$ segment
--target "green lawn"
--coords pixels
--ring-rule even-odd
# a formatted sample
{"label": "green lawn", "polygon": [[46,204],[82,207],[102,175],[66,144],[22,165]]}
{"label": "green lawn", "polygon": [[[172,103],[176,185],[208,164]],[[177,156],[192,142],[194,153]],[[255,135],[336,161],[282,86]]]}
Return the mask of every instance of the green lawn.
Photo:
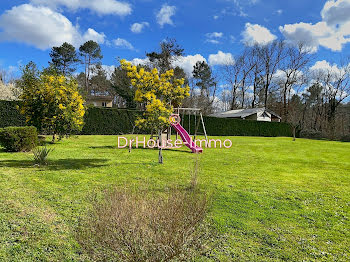
{"label": "green lawn", "polygon": [[[225,240],[217,251],[216,261],[350,261],[350,143],[298,139],[295,143],[288,138],[230,137],[233,143],[232,149],[205,149],[203,154],[199,156],[201,169],[199,179],[201,187],[212,195],[213,201],[210,212]],[[157,150],[141,149],[133,149],[131,153],[124,149],[115,149],[117,136],[83,136],[61,141],[54,146],[55,150],[50,156],[50,165],[46,167],[33,166],[32,153],[6,153],[0,149],[0,261],[87,261],[74,238],[74,234],[79,216],[83,215],[90,203],[88,196],[93,192],[111,186],[147,185],[152,190],[162,190],[169,186],[185,186],[189,184],[191,172],[196,155],[189,153],[187,148],[164,151],[164,165],[157,164],[158,154]]]}

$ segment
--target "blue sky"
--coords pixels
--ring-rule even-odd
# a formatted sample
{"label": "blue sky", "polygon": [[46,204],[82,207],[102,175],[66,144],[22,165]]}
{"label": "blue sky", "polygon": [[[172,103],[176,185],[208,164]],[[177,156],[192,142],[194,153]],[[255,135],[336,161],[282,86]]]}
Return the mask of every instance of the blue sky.
{"label": "blue sky", "polygon": [[101,44],[104,57],[102,61],[104,65],[116,65],[116,57],[131,59],[145,57],[145,53],[157,48],[159,42],[167,37],[175,38],[185,50],[188,59],[183,61],[189,67],[199,58],[206,60],[214,66],[219,64],[240,52],[245,44],[256,42],[263,44],[277,38],[285,39],[292,42],[303,41],[313,48],[316,60],[326,60],[333,63],[350,54],[350,42],[347,38],[350,34],[350,18],[346,14],[350,13],[350,0],[323,1],[319,0],[287,0],[283,1],[271,0],[227,0],[207,1],[193,0],[181,1],[129,0],[123,1],[105,0],[2,0],[0,8],[0,67],[18,73],[18,67],[32,60],[40,66],[48,66],[50,46],[59,45],[65,41],[72,42],[77,48],[82,42],[91,38]]}

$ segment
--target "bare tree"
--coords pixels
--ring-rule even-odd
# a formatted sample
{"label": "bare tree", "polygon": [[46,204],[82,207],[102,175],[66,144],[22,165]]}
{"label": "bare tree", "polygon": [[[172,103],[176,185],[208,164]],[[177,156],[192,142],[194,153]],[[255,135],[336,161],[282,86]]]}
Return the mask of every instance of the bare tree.
{"label": "bare tree", "polygon": [[343,62],[338,66],[333,66],[318,72],[317,81],[322,85],[324,89],[324,93],[326,101],[325,106],[326,114],[328,125],[328,131],[331,138],[335,138],[335,118],[337,109],[346,98],[350,96],[350,65],[349,61]]}
{"label": "bare tree", "polygon": [[240,78],[244,63],[242,57],[237,57],[234,64],[230,63],[226,63],[223,67],[223,73],[226,81],[230,87],[231,94],[231,98],[230,109],[231,110],[235,109],[237,106],[237,91],[241,84],[241,80]]}
{"label": "bare tree", "polygon": [[282,113],[283,111],[282,119],[287,122],[288,120],[288,109],[289,101],[291,97],[291,92],[295,85],[302,85],[305,81],[304,72],[311,59],[309,50],[305,48],[303,44],[299,44],[297,47],[293,46],[290,46],[285,49],[286,56],[282,61],[279,69],[281,73],[278,78],[277,81],[280,88],[282,99],[283,108]]}
{"label": "bare tree", "polygon": [[16,77],[14,75],[12,70],[6,70],[2,68],[0,68],[0,82],[1,82],[5,84],[10,83],[14,83],[16,81]]}
{"label": "bare tree", "polygon": [[267,107],[268,99],[269,89],[272,83],[273,77],[277,70],[281,62],[286,56],[285,45],[283,41],[274,41],[266,45],[256,45],[252,48],[255,48],[257,53],[258,58],[261,60],[262,66],[262,74],[264,93],[264,106]]}
{"label": "bare tree", "polygon": [[254,52],[251,52],[254,50],[246,49],[245,49],[243,53],[240,57],[240,61],[242,64],[241,77],[240,86],[241,106],[243,109],[245,106],[246,96],[246,92],[250,86],[249,82],[251,73],[255,70],[256,70],[259,63],[256,56],[254,56]]}
{"label": "bare tree", "polygon": [[[259,89],[261,86],[263,82],[262,76],[261,75],[262,71],[262,67],[258,60],[253,57],[254,61],[253,59],[254,66],[250,74],[250,77],[253,89],[253,97],[251,107],[254,108],[256,107]],[[254,62],[255,60],[255,64]]]}

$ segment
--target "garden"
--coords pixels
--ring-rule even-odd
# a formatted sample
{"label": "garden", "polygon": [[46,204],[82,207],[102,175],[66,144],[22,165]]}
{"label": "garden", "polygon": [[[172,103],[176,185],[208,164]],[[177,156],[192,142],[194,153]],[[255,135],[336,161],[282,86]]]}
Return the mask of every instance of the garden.
{"label": "garden", "polygon": [[117,188],[121,190],[141,190],[150,194],[166,194],[173,188],[187,192],[191,186],[197,163],[197,186],[210,197],[206,218],[215,228],[214,239],[204,239],[213,247],[203,254],[197,254],[197,261],[349,261],[349,204],[350,168],[348,143],[299,139],[293,143],[290,138],[228,137],[234,143],[231,149],[207,148],[201,155],[191,154],[187,148],[164,150],[164,165],[157,163],[158,150],[142,149],[116,149],[117,136],[81,136],[63,140],[54,145],[48,144],[48,148],[54,148],[48,159],[48,165],[34,166],[32,153],[14,153],[0,152],[0,193],[1,197],[0,260],[23,261],[91,261],[90,255],[80,245],[76,234],[81,220],[92,206],[92,199],[98,198],[108,189]]}
{"label": "garden", "polygon": [[[139,110],[101,109],[87,106],[75,80],[55,72],[38,70],[33,63],[25,66],[20,83],[22,91],[19,103],[2,102],[1,118],[5,127],[0,130],[0,259],[4,261],[284,261],[348,261],[350,257],[350,221],[350,178],[349,143],[335,141],[292,138],[292,127],[286,123],[263,123],[201,116],[203,136],[197,136],[200,140],[229,141],[230,147],[200,147],[191,140],[190,133],[199,125],[190,121],[191,115],[183,116],[188,125],[181,126],[180,114],[176,114],[185,98],[189,96],[189,88],[183,79],[174,76],[174,69],[160,73],[156,68],[149,70],[121,59],[121,65],[135,90],[134,100],[140,104]],[[156,139],[159,146],[153,149],[138,147],[133,142],[124,148],[117,147],[121,135],[130,141],[143,140],[149,137]],[[176,131],[187,147],[162,148],[163,137],[176,141]]]}

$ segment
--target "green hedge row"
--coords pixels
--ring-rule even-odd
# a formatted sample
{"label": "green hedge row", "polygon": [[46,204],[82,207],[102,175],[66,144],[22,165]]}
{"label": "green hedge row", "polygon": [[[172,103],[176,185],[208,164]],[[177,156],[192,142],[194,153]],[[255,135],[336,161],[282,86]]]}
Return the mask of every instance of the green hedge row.
{"label": "green hedge row", "polygon": [[[147,133],[147,131],[136,129],[133,130],[136,117],[142,114],[141,111],[124,109],[94,108],[89,108],[86,113],[85,118],[85,124],[81,134],[86,135],[114,135],[127,134],[132,132],[137,133]],[[234,119],[229,119],[210,117],[204,117],[205,126],[208,135],[215,136],[265,136],[269,137],[282,136],[292,136],[292,130],[289,124],[285,123],[263,122]],[[21,126],[25,125],[24,119],[17,110],[15,102],[0,101],[0,127],[13,126]],[[194,134],[196,124],[194,116],[185,115],[183,121],[184,128]],[[198,133],[204,133],[201,123],[198,128]]]}
{"label": "green hedge row", "polygon": [[134,133],[141,133],[141,130],[137,129],[133,130],[135,121],[138,115],[141,115],[141,112],[136,110],[121,109],[105,108],[89,108],[86,113],[84,120],[85,124],[81,133],[81,134],[86,135],[116,135]]}
{"label": "green hedge row", "polygon": [[[266,122],[246,120],[220,118],[204,116],[204,121],[206,130],[208,135],[213,136],[255,136],[274,137],[281,136],[292,137],[292,129],[289,123]],[[182,123],[185,129],[189,131],[193,135],[196,129],[195,120],[198,122],[198,115],[196,120],[194,116],[189,116],[185,115]],[[204,134],[201,122],[198,126],[198,133]]]}

